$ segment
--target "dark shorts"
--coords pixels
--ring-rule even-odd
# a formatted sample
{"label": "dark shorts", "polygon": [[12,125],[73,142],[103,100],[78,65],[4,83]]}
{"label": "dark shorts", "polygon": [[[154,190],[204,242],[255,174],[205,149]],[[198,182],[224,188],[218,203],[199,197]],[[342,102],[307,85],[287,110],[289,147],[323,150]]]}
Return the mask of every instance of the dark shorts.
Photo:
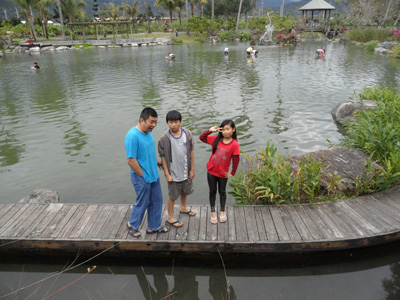
{"label": "dark shorts", "polygon": [[187,180],[180,182],[168,182],[168,197],[175,201],[179,196],[181,194],[185,195],[189,195],[193,193],[193,184],[192,180],[188,179]]}

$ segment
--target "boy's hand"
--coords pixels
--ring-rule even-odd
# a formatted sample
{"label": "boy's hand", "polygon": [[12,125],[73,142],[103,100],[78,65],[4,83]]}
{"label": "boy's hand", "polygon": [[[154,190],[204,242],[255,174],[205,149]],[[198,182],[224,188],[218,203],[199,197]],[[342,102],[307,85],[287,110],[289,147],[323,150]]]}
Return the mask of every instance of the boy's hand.
{"label": "boy's hand", "polygon": [[157,164],[158,168],[163,170],[164,169],[162,163],[162,161],[161,160],[157,160]]}
{"label": "boy's hand", "polygon": [[192,180],[194,179],[195,175],[195,174],[194,170],[191,170],[189,174],[189,179]]}
{"label": "boy's hand", "polygon": [[167,182],[173,182],[173,180],[172,176],[168,174],[169,175],[165,175],[166,177]]}

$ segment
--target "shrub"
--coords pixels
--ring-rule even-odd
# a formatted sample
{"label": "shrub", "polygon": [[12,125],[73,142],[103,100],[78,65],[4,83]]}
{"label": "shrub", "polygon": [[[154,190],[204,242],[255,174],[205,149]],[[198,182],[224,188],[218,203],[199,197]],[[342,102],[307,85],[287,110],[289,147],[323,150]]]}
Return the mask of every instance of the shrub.
{"label": "shrub", "polygon": [[[392,186],[400,181],[400,91],[390,87],[378,87],[365,88],[358,96],[361,100],[366,99],[375,101],[378,107],[374,110],[368,110],[357,113],[355,121],[349,122],[346,126],[347,133],[341,144],[364,151],[377,161],[383,168],[383,170],[375,170],[376,174],[369,174],[368,177],[373,183],[368,189],[372,191],[378,191]],[[367,190],[363,187],[363,191]]]}
{"label": "shrub", "polygon": [[374,41],[367,42],[364,47],[366,50],[370,51],[374,51],[377,46],[379,43],[380,42],[376,40],[372,40]]}
{"label": "shrub", "polygon": [[183,40],[181,38],[173,37],[170,39],[176,44],[183,44]]}
{"label": "shrub", "polygon": [[392,56],[396,58],[400,58],[400,46],[396,46],[391,50],[393,51]]}
{"label": "shrub", "polygon": [[369,27],[370,28],[356,29],[348,30],[345,34],[346,39],[364,43],[374,40],[381,42],[388,39],[390,35],[389,31],[384,29],[380,29]]}
{"label": "shrub", "polygon": [[313,159],[313,157],[305,158],[299,162],[299,167],[296,171],[291,168],[291,162],[288,156],[283,158],[275,146],[268,141],[266,148],[256,154],[254,158],[242,153],[246,160],[247,167],[245,172],[241,172],[232,179],[229,183],[232,189],[229,193],[234,196],[237,205],[256,205],[301,203],[308,202],[315,202],[318,200],[330,200],[335,199],[336,195],[337,185],[342,179],[337,176],[332,176],[330,180],[330,185],[326,191],[321,188],[322,171],[325,167],[322,161]]}

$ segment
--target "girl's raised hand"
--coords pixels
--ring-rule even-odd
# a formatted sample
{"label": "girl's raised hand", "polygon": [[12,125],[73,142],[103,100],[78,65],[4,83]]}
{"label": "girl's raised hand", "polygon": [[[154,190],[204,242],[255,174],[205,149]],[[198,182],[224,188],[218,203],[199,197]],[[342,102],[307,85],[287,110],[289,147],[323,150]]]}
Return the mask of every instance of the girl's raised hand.
{"label": "girl's raised hand", "polygon": [[214,126],[210,128],[209,131],[212,132],[216,132],[220,131],[220,128],[218,126]]}

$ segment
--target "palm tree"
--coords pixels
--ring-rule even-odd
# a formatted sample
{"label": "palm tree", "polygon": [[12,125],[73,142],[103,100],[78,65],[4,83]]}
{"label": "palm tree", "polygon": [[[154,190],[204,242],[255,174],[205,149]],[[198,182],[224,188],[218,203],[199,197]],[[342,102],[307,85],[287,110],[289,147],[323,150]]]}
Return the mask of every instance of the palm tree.
{"label": "palm tree", "polygon": [[47,27],[48,20],[47,17],[49,16],[49,12],[46,6],[52,4],[52,0],[40,0],[36,3],[35,7],[39,12],[39,16],[41,21],[42,29],[43,36],[46,36],[46,39],[49,39]]}
{"label": "palm tree", "polygon": [[68,17],[69,23],[72,23],[73,18],[78,17],[83,17],[85,14],[84,10],[80,8],[82,7],[86,7],[86,3],[82,0],[64,0],[66,1],[62,3],[63,9],[63,13]]}
{"label": "palm tree", "polygon": [[203,15],[202,14],[202,6],[206,4],[207,4],[207,0],[197,0],[199,8],[199,16]]}
{"label": "palm tree", "polygon": [[[141,5],[138,5],[138,0],[136,0],[136,2],[131,6],[125,3],[122,7],[122,8],[127,14],[127,15],[131,17],[133,26],[136,34],[135,22],[136,24],[136,16],[138,12],[139,8],[140,10]],[[131,28],[131,35],[132,33],[132,26]]]}
{"label": "palm tree", "polygon": [[283,17],[284,11],[284,0],[282,0],[282,4],[280,10],[280,17]]}
{"label": "palm tree", "polygon": [[30,27],[34,42],[35,41],[37,41],[37,39],[34,24],[32,10],[32,6],[34,6],[36,4],[37,0],[16,0],[17,4],[24,10],[27,17],[27,20]]}
{"label": "palm tree", "polygon": [[253,0],[253,9],[252,16],[254,19],[256,11],[257,7],[257,4],[258,0]]}
{"label": "palm tree", "polygon": [[[239,25],[239,23],[241,11],[243,0],[240,0],[239,8],[238,12],[237,21],[236,27],[236,31],[238,31]],[[285,0],[281,0],[283,1]]]}
{"label": "palm tree", "polygon": [[147,2],[147,0],[144,0],[145,9],[146,13],[146,17],[148,26],[148,33],[151,33],[150,21],[149,14],[149,10]]}
{"label": "palm tree", "polygon": [[[86,3],[84,1],[80,0],[65,0],[62,4],[63,12],[68,18],[70,25],[72,22],[73,18],[78,17],[82,17],[86,14],[85,13],[81,8],[82,7],[86,7]],[[70,30],[71,40],[73,39],[72,36],[73,27],[71,25]]]}
{"label": "palm tree", "polygon": [[62,32],[62,38],[65,39],[65,33],[63,17],[62,9],[61,5],[60,0],[56,0],[57,4],[58,10],[60,21],[61,28]]}
{"label": "palm tree", "polygon": [[172,11],[176,9],[176,4],[175,0],[156,0],[154,4],[154,6],[158,6],[156,7],[162,6],[163,8],[164,9],[169,11],[170,19],[170,24],[172,24]]}
{"label": "palm tree", "polygon": [[117,6],[113,3],[105,3],[104,6],[103,13],[112,19],[112,20],[116,20],[117,19],[119,15],[119,11],[121,10],[121,7]]}
{"label": "palm tree", "polygon": [[182,9],[185,5],[185,0],[175,0],[176,5],[175,10],[179,11],[178,12],[179,18],[179,30],[181,30],[181,23],[182,25],[181,15]]}

